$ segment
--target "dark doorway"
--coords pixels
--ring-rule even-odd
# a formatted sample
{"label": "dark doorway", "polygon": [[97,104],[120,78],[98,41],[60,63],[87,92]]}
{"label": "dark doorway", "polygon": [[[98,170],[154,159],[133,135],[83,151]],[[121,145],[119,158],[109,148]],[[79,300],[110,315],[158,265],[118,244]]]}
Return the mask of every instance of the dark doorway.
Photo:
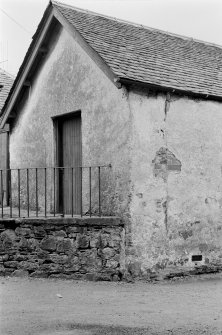
{"label": "dark doorway", "polygon": [[56,135],[57,148],[56,153],[57,166],[65,168],[63,169],[59,169],[58,180],[58,187],[57,202],[59,211],[65,214],[81,214],[81,197],[82,171],[81,167],[82,163],[82,147],[81,124],[81,112],[76,112],[61,116],[55,119],[57,137]]}

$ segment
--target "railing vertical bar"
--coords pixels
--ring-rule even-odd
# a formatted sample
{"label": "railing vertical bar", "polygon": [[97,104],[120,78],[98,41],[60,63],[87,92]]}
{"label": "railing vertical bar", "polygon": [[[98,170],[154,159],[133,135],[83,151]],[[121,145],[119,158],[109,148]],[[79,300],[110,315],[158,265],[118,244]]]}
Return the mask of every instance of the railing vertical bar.
{"label": "railing vertical bar", "polygon": [[91,187],[91,167],[89,167],[89,201],[90,199],[89,206],[89,213],[91,218],[92,214],[91,201],[92,200],[91,195],[92,197],[91,190],[92,192]]}
{"label": "railing vertical bar", "polygon": [[20,189],[20,169],[18,169],[18,214],[19,218],[21,215],[20,200],[20,192],[21,194]]}
{"label": "railing vertical bar", "polygon": [[10,219],[12,216],[12,170],[9,170],[10,174],[9,181],[10,179]]}
{"label": "railing vertical bar", "polygon": [[26,170],[27,176],[27,215],[29,218],[29,169]]}
{"label": "railing vertical bar", "polygon": [[100,182],[101,184],[100,171],[100,165],[98,168],[98,184],[99,198],[99,216],[101,216],[101,187]]}
{"label": "railing vertical bar", "polygon": [[47,179],[46,181],[47,177],[46,172],[46,168],[44,168],[45,174],[44,172],[45,182],[45,218],[47,215]]}
{"label": "railing vertical bar", "polygon": [[56,170],[54,166],[53,170],[54,168],[53,181],[53,185],[54,183],[53,190],[54,194],[53,197],[54,201],[53,199],[54,203],[54,211],[53,213],[55,218],[56,204]]}
{"label": "railing vertical bar", "polygon": [[35,178],[36,186],[35,184],[36,192],[36,217],[38,217],[38,168],[36,168],[35,171]]}
{"label": "railing vertical bar", "polygon": [[82,167],[80,167],[80,208],[81,218],[83,215],[83,209],[82,206],[83,208],[82,199]]}
{"label": "railing vertical bar", "polygon": [[74,202],[73,189],[74,184],[73,181],[73,166],[71,169],[71,185],[72,189],[71,194],[71,205],[72,203],[71,208],[71,212],[73,218],[73,200]]}
{"label": "railing vertical bar", "polygon": [[63,167],[61,168],[62,174],[62,181],[63,179],[62,192],[63,192],[62,195],[62,216],[65,217],[65,199],[64,192],[67,190],[64,190],[64,184],[65,172],[65,168]]}
{"label": "railing vertical bar", "polygon": [[1,217],[3,218],[4,214],[3,203],[4,199],[4,195],[3,191],[4,193],[3,188],[3,172],[1,169]]}

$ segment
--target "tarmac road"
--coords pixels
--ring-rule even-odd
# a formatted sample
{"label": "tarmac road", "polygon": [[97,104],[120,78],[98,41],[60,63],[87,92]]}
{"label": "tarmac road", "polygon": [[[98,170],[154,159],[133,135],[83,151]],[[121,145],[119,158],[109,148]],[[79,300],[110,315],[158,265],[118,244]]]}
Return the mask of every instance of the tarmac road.
{"label": "tarmac road", "polygon": [[222,334],[222,275],[203,276],[181,281],[152,284],[139,282],[135,284],[123,283],[95,282],[86,282],[40,279],[10,278],[0,277],[0,310],[1,316],[0,335],[7,335],[104,335],[127,335],[131,334],[140,335],[168,335],[201,334],[217,335]]}

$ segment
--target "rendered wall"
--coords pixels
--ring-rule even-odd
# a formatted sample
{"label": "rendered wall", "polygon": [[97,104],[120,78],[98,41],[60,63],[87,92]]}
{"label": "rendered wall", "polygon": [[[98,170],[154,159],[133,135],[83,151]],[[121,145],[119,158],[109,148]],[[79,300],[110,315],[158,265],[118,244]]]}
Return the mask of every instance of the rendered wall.
{"label": "rendered wall", "polygon": [[[54,166],[55,149],[52,117],[71,112],[81,110],[82,122],[82,150],[84,166],[113,164],[111,169],[101,170],[101,188],[104,214],[109,214],[127,211],[128,203],[129,171],[124,168],[128,164],[129,154],[129,147],[128,143],[130,134],[129,108],[124,89],[118,89],[73,38],[65,30],[61,30],[54,39],[44,63],[39,70],[36,79],[31,84],[31,89],[20,109],[19,116],[16,120],[10,139],[10,164],[11,168]],[[88,188],[88,179],[89,171],[85,173],[83,187]],[[43,188],[39,195],[39,204],[44,203]],[[93,196],[92,203],[98,201],[98,190]],[[14,181],[14,198],[16,198],[16,175]],[[88,198],[86,198],[84,212],[88,211]],[[30,194],[30,202],[34,201],[35,194]],[[26,197],[24,193],[24,208],[26,204]],[[94,184],[96,176],[98,172],[94,172]],[[29,180],[34,180],[34,173]],[[25,182],[25,172],[22,178]],[[49,198],[46,203],[51,203]],[[40,176],[39,180],[45,178]]]}
{"label": "rendered wall", "polygon": [[[129,272],[135,276],[155,277],[158,273],[162,273],[185,272],[197,268],[201,271],[222,269],[222,126],[222,104],[218,102],[198,100],[180,96],[150,93],[146,91],[132,90],[129,95],[130,105],[133,117],[132,164],[132,200],[130,208],[131,218],[131,227],[127,239],[127,261]],[[192,255],[202,256],[202,261],[192,261]]]}

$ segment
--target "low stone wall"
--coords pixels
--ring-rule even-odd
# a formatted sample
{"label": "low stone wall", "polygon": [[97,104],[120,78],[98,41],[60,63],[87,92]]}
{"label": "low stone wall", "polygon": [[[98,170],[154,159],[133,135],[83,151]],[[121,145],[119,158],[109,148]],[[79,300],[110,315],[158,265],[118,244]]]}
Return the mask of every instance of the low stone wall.
{"label": "low stone wall", "polygon": [[112,280],[116,281],[121,280],[124,272],[124,227],[119,218],[80,218],[26,219],[4,220],[0,221],[0,275],[11,275],[37,277],[46,277],[95,280]]}

